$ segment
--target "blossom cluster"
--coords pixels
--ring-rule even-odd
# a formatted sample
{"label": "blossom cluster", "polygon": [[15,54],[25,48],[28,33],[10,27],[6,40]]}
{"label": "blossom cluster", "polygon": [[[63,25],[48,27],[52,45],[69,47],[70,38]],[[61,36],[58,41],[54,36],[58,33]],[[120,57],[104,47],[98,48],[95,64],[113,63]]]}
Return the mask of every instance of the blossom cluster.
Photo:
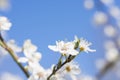
{"label": "blossom cluster", "polygon": [[[27,63],[27,65],[25,67],[30,74],[31,72],[31,75],[28,80],[47,80],[47,76],[48,78],[49,76],[53,70],[55,66],[56,65],[52,65],[51,68],[47,69],[45,69],[45,68],[41,66],[39,62],[42,56],[43,55],[39,52],[37,52],[37,46],[33,45],[30,40],[26,40],[24,43],[23,48],[23,52],[25,57],[21,57],[17,60],[22,63]],[[70,42],[60,41],[56,41],[56,45],[49,45],[48,48],[56,52],[58,52],[64,57],[64,56],[67,57],[71,55],[72,56],[77,56],[81,51],[90,52],[94,52],[96,51],[91,49],[88,47],[92,44],[90,43],[83,39],[84,38],[79,39],[76,37],[75,36],[75,40]],[[67,63],[59,70],[54,74],[52,75],[54,76],[51,76],[50,80],[55,80],[53,79],[58,80],[58,79],[61,80],[65,80],[66,76],[68,76],[69,73],[69,77],[73,78],[76,75],[80,74],[80,69],[78,63],[77,63],[73,61],[69,61],[71,62]],[[62,58],[60,59],[61,63],[58,63],[57,67],[62,64],[62,62],[66,59],[64,58]],[[79,47],[79,51],[78,49]]]}

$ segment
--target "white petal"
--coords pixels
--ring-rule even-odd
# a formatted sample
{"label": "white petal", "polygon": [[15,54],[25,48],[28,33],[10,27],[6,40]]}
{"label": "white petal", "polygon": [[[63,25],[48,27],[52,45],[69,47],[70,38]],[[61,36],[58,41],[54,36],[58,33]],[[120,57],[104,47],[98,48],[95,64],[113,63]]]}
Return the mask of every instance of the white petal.
{"label": "white petal", "polygon": [[28,62],[28,59],[26,57],[22,57],[18,59],[18,62],[24,63]]}
{"label": "white petal", "polygon": [[96,52],[96,50],[92,49],[88,49],[89,52]]}
{"label": "white petal", "polygon": [[35,52],[33,55],[33,57],[31,57],[31,61],[32,60],[36,62],[39,62],[42,56],[40,52]]}
{"label": "white petal", "polygon": [[29,39],[25,41],[23,47],[23,48],[26,53],[33,53],[37,51],[37,46],[36,46],[31,43],[31,39],[30,41]]}
{"label": "white petal", "polygon": [[6,17],[2,16],[0,16],[0,30],[9,30],[12,24],[13,23],[10,23],[8,19]]}
{"label": "white petal", "polygon": [[48,48],[56,52],[58,51],[57,47],[55,46],[53,46],[49,45]]}
{"label": "white petal", "polygon": [[25,50],[23,51],[25,56],[25,57],[30,58],[31,58],[33,53],[30,53],[29,50]]}
{"label": "white petal", "polygon": [[76,50],[71,50],[67,53],[73,55],[74,55],[74,56],[78,54],[79,52]]}

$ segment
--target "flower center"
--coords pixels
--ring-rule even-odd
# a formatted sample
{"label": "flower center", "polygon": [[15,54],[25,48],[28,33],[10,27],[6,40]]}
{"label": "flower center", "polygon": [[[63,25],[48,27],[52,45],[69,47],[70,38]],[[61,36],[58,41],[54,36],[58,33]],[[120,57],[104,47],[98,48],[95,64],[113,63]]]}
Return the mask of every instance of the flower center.
{"label": "flower center", "polygon": [[68,49],[65,44],[61,49],[63,51],[67,51]]}
{"label": "flower center", "polygon": [[66,69],[67,72],[70,72],[71,70],[70,66],[67,66]]}
{"label": "flower center", "polygon": [[80,47],[80,51],[84,51],[84,47]]}

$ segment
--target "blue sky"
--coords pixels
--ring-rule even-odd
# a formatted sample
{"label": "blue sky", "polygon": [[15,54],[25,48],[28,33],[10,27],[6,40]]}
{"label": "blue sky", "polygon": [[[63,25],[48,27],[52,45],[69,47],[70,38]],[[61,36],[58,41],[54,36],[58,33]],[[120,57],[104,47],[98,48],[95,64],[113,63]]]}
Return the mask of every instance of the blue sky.
{"label": "blue sky", "polygon": [[[12,23],[13,25],[10,31],[7,32],[9,39],[14,39],[17,41],[18,45],[22,46],[23,42],[27,39],[31,39],[33,43],[37,45],[39,47],[39,51],[41,52],[43,56],[41,61],[40,62],[45,68],[49,68],[53,63],[57,63],[57,60],[59,56],[59,54],[55,53],[52,51],[48,49],[48,45],[51,44],[55,44],[55,41],[58,40],[66,40],[64,39],[70,40],[70,41],[74,39],[74,35],[77,35],[78,37],[82,37],[93,43],[94,44],[90,47],[97,50],[97,52],[88,54],[87,53],[83,53],[78,56],[75,60],[80,64],[80,67],[83,73],[91,75],[95,75],[97,72],[97,70],[95,68],[95,63],[94,63],[96,59],[103,56],[102,46],[103,46],[102,42],[104,39],[103,33],[102,33],[100,29],[92,25],[92,21],[91,19],[94,12],[94,10],[90,11],[86,10],[83,5],[83,0],[36,0],[11,0],[11,9],[8,11],[4,12],[0,12],[0,15],[7,16]],[[0,63],[0,73],[5,72],[9,72],[20,75],[21,76],[25,79],[25,77],[17,66],[14,62],[10,57],[11,56],[6,56],[8,57],[4,57]]]}

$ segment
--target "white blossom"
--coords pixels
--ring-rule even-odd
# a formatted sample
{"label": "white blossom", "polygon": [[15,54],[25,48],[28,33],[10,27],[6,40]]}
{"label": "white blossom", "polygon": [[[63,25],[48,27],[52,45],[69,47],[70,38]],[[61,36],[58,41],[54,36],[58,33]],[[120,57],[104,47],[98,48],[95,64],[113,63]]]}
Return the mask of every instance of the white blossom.
{"label": "white blossom", "polygon": [[90,49],[89,46],[93,44],[89,42],[82,38],[80,40],[79,47],[80,51],[85,51],[86,53],[91,52],[95,52],[97,50]]}
{"label": "white blossom", "polygon": [[21,57],[17,60],[20,62],[26,63],[27,62],[39,62],[39,60],[40,60],[42,55],[41,54],[40,52],[37,52],[37,46],[33,45],[30,40],[26,40],[24,43],[23,48],[23,50],[25,57]]}
{"label": "white blossom", "polygon": [[[27,79],[30,80],[47,80],[47,77],[51,74],[52,70],[51,68],[49,69],[44,69],[39,63],[33,62],[35,63],[29,63],[29,65],[27,67],[29,71],[31,74],[31,76]],[[50,80],[52,80],[51,78]]]}
{"label": "white blossom", "polygon": [[29,63],[28,68],[29,72],[30,70],[31,75],[28,80],[46,80],[47,76],[46,75],[48,71],[46,70],[38,63],[32,62],[34,63]]}
{"label": "white blossom", "polygon": [[[78,63],[73,61],[72,61],[68,63],[63,66],[54,76],[54,78],[57,78],[54,80],[59,80],[60,77],[60,80],[67,80],[69,79],[72,80],[70,79],[75,80],[72,78],[76,78],[74,77],[80,75],[81,71]],[[68,79],[68,77],[69,77],[69,78]]]}
{"label": "white blossom", "polygon": [[79,52],[78,51],[74,49],[75,45],[73,42],[68,42],[60,41],[56,41],[56,45],[55,46],[53,45],[49,45],[48,48],[56,52],[59,52],[64,55],[69,55],[67,54],[73,55],[77,55]]}
{"label": "white blossom", "polygon": [[64,74],[75,75],[77,75],[81,73],[80,67],[79,67],[78,63],[71,61],[73,62],[70,62],[63,66],[63,70],[60,71],[63,71]]}
{"label": "white blossom", "polygon": [[0,16],[0,31],[9,30],[10,30],[10,29],[12,25],[12,23],[8,21],[10,20],[6,19],[8,18],[4,16]]}
{"label": "white blossom", "polygon": [[23,52],[24,50],[25,55],[27,55],[31,53],[33,53],[37,51],[37,46],[31,43],[31,40],[27,39],[29,40],[25,40],[23,47]]}

